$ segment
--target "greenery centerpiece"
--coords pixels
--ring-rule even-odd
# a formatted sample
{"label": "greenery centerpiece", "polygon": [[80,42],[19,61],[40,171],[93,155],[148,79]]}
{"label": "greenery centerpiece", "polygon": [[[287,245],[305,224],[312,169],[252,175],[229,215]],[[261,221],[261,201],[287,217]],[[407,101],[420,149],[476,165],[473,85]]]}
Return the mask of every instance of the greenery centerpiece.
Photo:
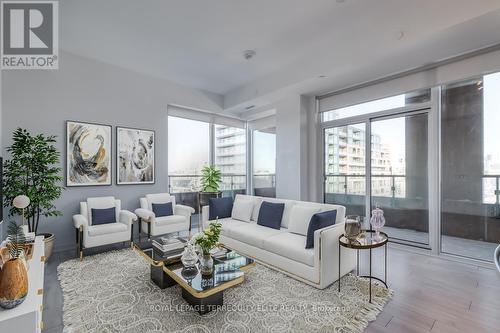
{"label": "greenery centerpiece", "polygon": [[200,270],[203,275],[208,275],[212,274],[213,270],[213,260],[210,254],[210,250],[218,245],[220,233],[222,228],[222,224],[217,221],[210,224],[208,228],[194,237],[194,243],[200,248],[202,256],[200,259]]}
{"label": "greenery centerpiece", "polygon": [[[27,130],[19,128],[13,132],[13,144],[6,148],[11,157],[4,162],[4,207],[10,207],[8,216],[21,215],[23,211],[11,205],[17,195],[26,195],[30,200],[30,204],[25,211],[25,216],[28,222],[28,230],[38,235],[38,228],[41,217],[55,217],[63,215],[54,205],[54,201],[60,197],[63,188],[60,184],[61,180],[60,154],[55,147],[56,137],[51,135],[47,136],[43,134],[32,135]],[[46,233],[41,235],[45,236],[46,258],[50,257],[54,236]]]}
{"label": "greenery centerpiece", "polygon": [[28,292],[28,285],[27,264],[24,256],[26,240],[21,226],[17,226],[15,222],[11,222],[8,228],[8,240],[7,244],[9,250],[10,258],[7,262],[5,262],[0,270],[0,307],[8,309],[14,308],[24,301]]}

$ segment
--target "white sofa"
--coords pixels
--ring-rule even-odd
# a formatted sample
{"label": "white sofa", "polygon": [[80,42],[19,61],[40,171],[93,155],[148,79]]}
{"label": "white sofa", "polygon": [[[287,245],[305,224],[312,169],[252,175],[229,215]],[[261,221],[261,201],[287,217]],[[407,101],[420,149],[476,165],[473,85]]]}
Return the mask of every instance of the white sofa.
{"label": "white sofa", "polygon": [[[126,210],[121,210],[121,201],[111,197],[96,197],[88,199],[84,202],[80,202],[80,214],[73,216],[74,227],[76,228],[78,248],[80,259],[83,259],[83,249],[122,242],[133,241],[133,222],[137,219],[136,215]],[[92,225],[92,209],[99,209],[112,208],[115,207],[116,222],[98,225]]]}
{"label": "white sofa", "polygon": [[[289,200],[242,195],[237,195],[235,199],[235,205],[238,200],[249,200],[253,202],[253,209],[250,221],[246,222],[230,218],[218,219],[222,226],[220,242],[226,246],[252,258],[267,266],[280,271],[294,278],[320,289],[324,289],[338,279],[338,272],[339,268],[338,257],[339,246],[338,241],[339,237],[344,231],[345,207],[339,205],[335,205]],[[314,248],[306,249],[306,235],[289,232],[288,226],[292,218],[292,212],[294,205],[317,208],[320,212],[332,210],[337,210],[336,223],[332,226],[314,231]],[[285,204],[280,230],[262,226],[257,224],[260,206],[262,201],[277,202]],[[342,248],[341,267],[341,277],[352,271],[356,264],[356,254],[354,250]],[[204,206],[202,212],[203,227],[206,228],[209,224],[209,206]],[[306,230],[311,219],[307,218],[300,222]]]}
{"label": "white sofa", "polygon": [[[139,232],[147,230],[148,238],[165,234],[190,230],[190,220],[191,216],[195,211],[192,207],[176,204],[175,197],[167,193],[159,193],[155,194],[148,194],[144,197],[139,199],[141,208],[136,209],[135,212],[139,219]],[[167,203],[172,201],[173,215],[160,217],[156,217],[152,208],[152,203],[159,204]]]}

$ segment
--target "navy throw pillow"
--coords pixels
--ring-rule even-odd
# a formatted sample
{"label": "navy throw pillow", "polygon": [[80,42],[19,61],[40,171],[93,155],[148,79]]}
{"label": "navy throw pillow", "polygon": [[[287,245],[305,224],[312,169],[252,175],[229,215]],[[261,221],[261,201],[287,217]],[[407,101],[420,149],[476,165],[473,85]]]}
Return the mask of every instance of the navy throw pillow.
{"label": "navy throw pillow", "polygon": [[233,206],[233,201],[232,197],[224,197],[220,198],[209,198],[209,220],[212,220],[231,217]]}
{"label": "navy throw pillow", "polygon": [[281,225],[281,222],[285,205],[284,203],[274,203],[263,201],[260,207],[257,224],[279,230]]}
{"label": "navy throw pillow", "polygon": [[116,210],[113,206],[112,208],[100,209],[91,208],[92,220],[92,225],[99,225],[111,223],[115,223],[116,221]]}
{"label": "navy throw pillow", "polygon": [[331,210],[314,214],[311,218],[308,229],[306,240],[306,244],[305,249],[314,248],[314,233],[316,230],[324,228],[328,226],[334,225],[336,220],[337,210]]}
{"label": "navy throw pillow", "polygon": [[167,202],[169,203],[163,203],[159,204],[155,203],[152,203],[152,209],[155,216],[156,217],[170,216],[173,215],[173,209],[172,202]]}

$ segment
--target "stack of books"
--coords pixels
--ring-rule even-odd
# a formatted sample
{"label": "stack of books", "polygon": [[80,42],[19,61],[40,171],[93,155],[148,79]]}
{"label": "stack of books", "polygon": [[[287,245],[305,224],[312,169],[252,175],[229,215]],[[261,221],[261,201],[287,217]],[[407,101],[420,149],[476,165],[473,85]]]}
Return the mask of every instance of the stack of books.
{"label": "stack of books", "polygon": [[184,248],[186,241],[185,239],[178,237],[162,237],[152,241],[153,248],[157,253],[163,257],[169,257],[181,253]]}

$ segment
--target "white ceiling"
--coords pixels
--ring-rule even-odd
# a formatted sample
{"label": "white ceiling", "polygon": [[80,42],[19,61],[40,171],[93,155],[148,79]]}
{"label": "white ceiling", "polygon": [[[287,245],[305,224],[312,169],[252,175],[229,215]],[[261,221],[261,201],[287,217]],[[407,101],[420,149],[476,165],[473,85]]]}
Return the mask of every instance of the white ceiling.
{"label": "white ceiling", "polygon": [[[495,21],[500,26],[500,0],[344,0],[219,0],[62,0],[60,4],[61,48],[69,52],[189,86],[225,95],[227,107],[235,107],[254,97],[323,75],[329,76],[322,86],[317,84],[306,89],[324,90],[333,85],[340,87],[353,83],[359,75],[359,69],[384,63],[383,71],[389,73],[435,61],[500,41],[500,33],[482,34],[482,30],[491,29]],[[246,49],[255,49],[258,55],[250,61],[243,59],[242,52]]]}

